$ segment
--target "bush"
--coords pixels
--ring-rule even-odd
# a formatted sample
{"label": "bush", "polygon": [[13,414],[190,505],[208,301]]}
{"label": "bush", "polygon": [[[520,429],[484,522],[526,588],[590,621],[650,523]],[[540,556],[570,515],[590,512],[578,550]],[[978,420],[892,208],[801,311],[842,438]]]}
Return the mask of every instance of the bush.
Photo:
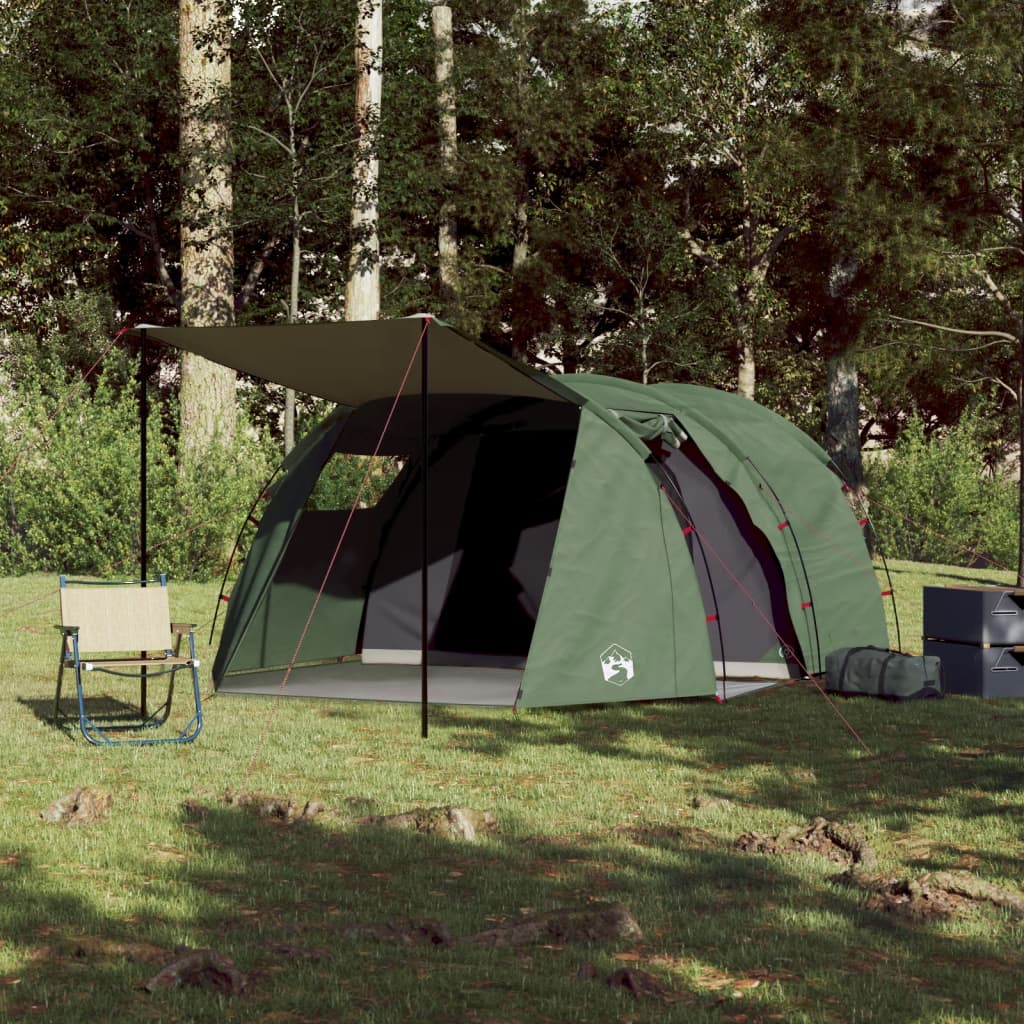
{"label": "bush", "polygon": [[[41,571],[128,578],[138,574],[140,544],[138,411],[133,393],[118,393],[101,381],[92,397],[71,396],[62,388],[63,399],[46,395],[53,388],[26,381],[22,384],[0,427],[0,486],[8,529],[0,540],[0,573],[13,574]],[[244,439],[230,452],[217,450],[197,466],[179,474],[172,439],[162,432],[155,413],[149,423],[147,488],[149,568],[182,579],[207,579],[220,574],[250,500],[266,476],[268,460],[262,446]]]}
{"label": "bush", "polygon": [[917,561],[968,566],[984,555],[1003,567],[1016,567],[1018,532],[1017,486],[1013,481],[987,474],[976,421],[968,417],[942,437],[928,438],[919,417],[912,419],[885,460],[868,465],[866,474],[873,522],[879,539],[879,549],[889,556]]}

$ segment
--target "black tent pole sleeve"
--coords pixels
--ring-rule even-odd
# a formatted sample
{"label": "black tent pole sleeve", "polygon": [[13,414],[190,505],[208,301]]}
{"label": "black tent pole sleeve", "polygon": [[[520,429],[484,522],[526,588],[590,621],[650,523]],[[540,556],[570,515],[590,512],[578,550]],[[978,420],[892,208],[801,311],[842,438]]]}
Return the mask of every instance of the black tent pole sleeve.
{"label": "black tent pole sleeve", "polygon": [[428,648],[428,582],[429,564],[428,541],[429,421],[429,320],[424,328],[420,355],[421,369],[421,445],[422,475],[422,523],[421,620],[421,738],[428,738],[428,700],[429,694],[427,654]]}

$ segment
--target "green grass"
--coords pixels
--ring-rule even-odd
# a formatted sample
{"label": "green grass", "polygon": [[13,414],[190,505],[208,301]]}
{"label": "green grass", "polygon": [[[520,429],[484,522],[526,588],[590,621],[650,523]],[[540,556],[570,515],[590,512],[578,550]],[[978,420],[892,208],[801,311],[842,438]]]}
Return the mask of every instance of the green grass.
{"label": "green grass", "polygon": [[[46,721],[57,662],[55,579],[31,577],[0,581],[3,800],[0,804],[0,1019],[66,1022],[543,1022],[877,1022],[881,1024],[975,1024],[1024,1020],[1024,925],[995,910],[945,922],[910,924],[866,908],[863,894],[833,882],[839,866],[812,855],[763,856],[738,853],[733,842],[743,830],[771,831],[821,815],[862,826],[886,870],[903,875],[956,867],[1017,890],[1024,886],[1022,853],[1024,702],[960,698],[902,704],[850,699],[837,705],[870,750],[865,754],[826,699],[802,683],[728,702],[694,701],[522,713],[435,708],[429,740],[419,739],[419,709],[401,706],[214,697],[206,701],[206,729],[191,747],[97,749]],[[624,901],[645,931],[643,943],[520,949],[390,947],[342,940],[346,924],[408,918],[440,918],[459,936],[517,916],[594,899]],[[495,811],[500,830],[472,844],[352,826],[345,817],[450,803]],[[181,946],[210,947],[234,960],[252,981],[248,993],[231,999],[196,989],[149,994],[140,988]],[[926,582],[1008,582],[998,575],[893,563],[904,647],[920,644],[920,586]],[[298,826],[269,821],[223,801],[226,789],[320,800],[336,812]],[[75,829],[44,822],[39,811],[80,784],[101,787],[114,795],[108,821]],[[603,977],[623,965],[647,970],[677,994],[670,1005],[642,1002],[576,975],[587,962]],[[174,584],[172,615],[209,625],[215,587]],[[694,808],[697,796],[724,798],[731,804]],[[183,812],[186,799],[209,808],[201,818]]]}

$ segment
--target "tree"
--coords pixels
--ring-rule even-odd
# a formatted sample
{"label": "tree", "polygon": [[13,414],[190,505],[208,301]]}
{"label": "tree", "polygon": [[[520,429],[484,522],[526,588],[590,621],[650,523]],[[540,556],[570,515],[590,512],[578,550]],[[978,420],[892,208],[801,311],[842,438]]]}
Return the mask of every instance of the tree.
{"label": "tree", "polygon": [[[803,71],[799,103],[801,127],[808,141],[806,164],[812,188],[804,230],[786,244],[774,282],[787,303],[789,328],[824,365],[823,442],[839,472],[859,499],[863,497],[860,373],[868,334],[877,331],[887,313],[913,300],[915,286],[932,262],[936,216],[925,190],[927,157],[934,144],[929,111],[931,93],[938,85],[933,69],[921,59],[913,44],[914,28],[891,4],[869,0],[839,8],[821,0],[798,0],[792,3],[767,3],[765,16],[778,34],[785,36]],[[887,363],[893,384],[906,376]]]}
{"label": "tree", "polygon": [[[181,323],[188,326],[222,326],[234,323],[234,276],[230,125],[230,78],[231,66],[229,14],[217,0],[179,0],[179,56],[181,105],[182,216]],[[235,437],[235,372],[190,353],[182,354],[180,447],[184,458],[199,459],[215,440],[230,449]]]}
{"label": "tree", "polygon": [[382,95],[383,12],[381,0],[359,0],[355,60],[357,72],[355,105],[356,153],[353,171],[352,230],[352,247],[346,291],[345,316],[347,320],[374,320],[380,316],[380,242],[378,228],[379,157],[377,143]]}
{"label": "tree", "polygon": [[[934,98],[941,114],[937,126],[944,144],[936,147],[930,166],[932,194],[944,213],[940,252],[943,275],[958,277],[973,317],[930,324],[948,337],[957,336],[974,348],[1000,338],[1013,354],[1012,377],[991,379],[1012,402],[1017,420],[1017,447],[1020,469],[1024,470],[1024,168],[1024,52],[1019,44],[1024,28],[1024,6],[1012,0],[967,0],[942,4],[926,24],[927,58],[943,70],[945,89]],[[1024,479],[1020,480],[1020,543],[1018,547],[1018,585],[1024,585]]]}
{"label": "tree", "polygon": [[[439,3],[431,10],[432,26],[436,50],[435,61],[435,76],[438,87],[438,117],[440,144],[441,171],[446,185],[450,186],[455,181],[458,137],[456,107],[451,82],[454,59],[454,50],[451,7]],[[438,243],[438,270],[441,296],[446,305],[457,311],[460,291],[458,275],[458,227],[456,206],[450,195],[445,195],[439,212]]]}
{"label": "tree", "polygon": [[728,316],[735,347],[735,387],[740,395],[755,398],[758,350],[766,344],[780,313],[769,274],[783,242],[801,229],[810,205],[807,152],[799,127],[799,99],[804,72],[784,39],[763,20],[760,0],[710,0],[699,5],[650,3],[645,6],[639,43],[654,52],[643,62],[648,120],[645,149],[661,152],[666,184],[677,197],[679,229],[694,262],[711,279],[712,287],[729,300]]}
{"label": "tree", "polygon": [[[346,40],[352,33],[351,12],[314,0],[295,0],[283,6],[272,0],[255,0],[244,7],[235,31],[232,102],[235,140],[235,213],[237,248],[248,254],[250,271],[241,287],[238,304],[249,318],[298,321],[312,309],[331,315],[340,305],[334,300],[339,286],[335,248],[348,237],[337,229],[350,208],[342,183],[351,178],[352,147],[348,105],[353,77]],[[283,428],[285,452],[290,451],[295,442],[295,394],[285,390]]]}
{"label": "tree", "polygon": [[50,331],[49,303],[87,289],[106,295],[118,316],[129,322],[168,322],[177,316],[177,219],[179,192],[177,168],[178,106],[166,102],[166,86],[176,63],[177,23],[173,10],[158,2],[112,2],[101,7],[76,0],[60,3],[47,1],[5,9],[6,41],[0,60],[0,126],[4,143],[0,147],[0,272],[17,298],[5,312],[8,325],[39,335]]}

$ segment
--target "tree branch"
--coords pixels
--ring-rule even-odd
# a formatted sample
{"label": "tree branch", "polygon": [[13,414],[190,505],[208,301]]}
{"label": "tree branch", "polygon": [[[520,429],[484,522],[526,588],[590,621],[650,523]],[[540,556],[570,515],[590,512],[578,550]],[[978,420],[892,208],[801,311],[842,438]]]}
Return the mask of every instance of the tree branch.
{"label": "tree branch", "polygon": [[245,280],[240,289],[236,301],[236,309],[243,309],[251,299],[265,266],[267,260],[280,241],[280,236],[274,234],[264,245],[250,268]]}
{"label": "tree branch", "polygon": [[976,337],[994,337],[1001,341],[1015,344],[1019,343],[1019,339],[1009,332],[984,330],[960,329],[924,321],[900,317],[890,314],[887,318],[890,322],[919,326],[943,332]]}
{"label": "tree branch", "polygon": [[692,256],[710,268],[716,270],[720,270],[720,263],[706,252],[700,244],[694,237],[688,228],[684,227],[681,230],[681,234]]}

